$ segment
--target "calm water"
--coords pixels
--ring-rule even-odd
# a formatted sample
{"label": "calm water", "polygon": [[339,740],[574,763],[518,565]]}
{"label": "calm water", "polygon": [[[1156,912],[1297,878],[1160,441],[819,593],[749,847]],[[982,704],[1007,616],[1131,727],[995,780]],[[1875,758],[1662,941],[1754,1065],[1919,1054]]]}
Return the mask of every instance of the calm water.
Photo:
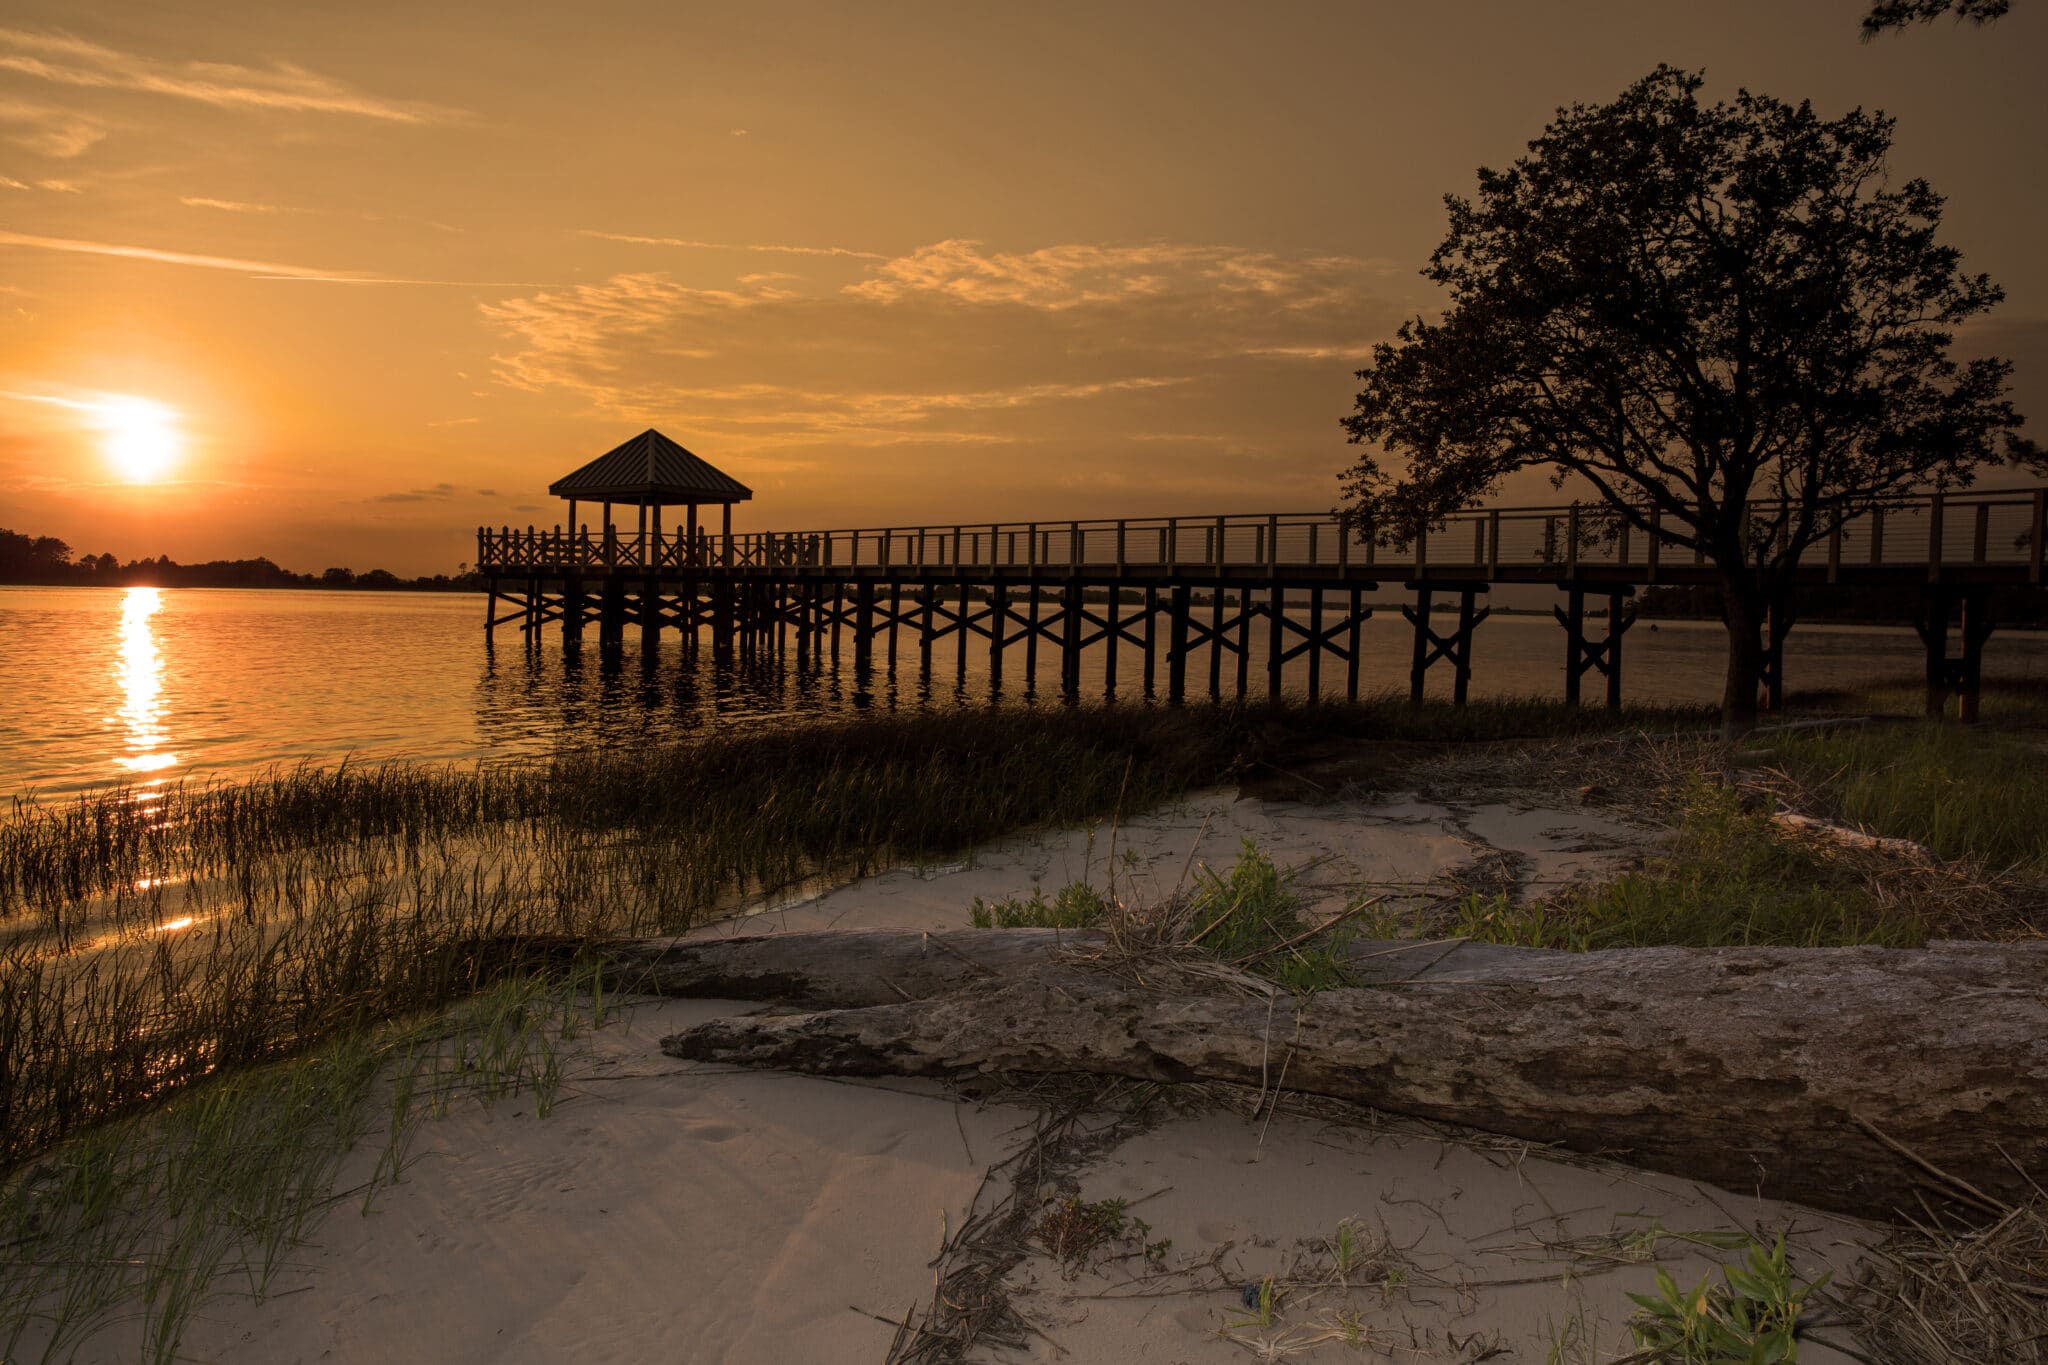
{"label": "calm water", "polygon": [[[495,654],[484,648],[481,596],[390,593],[0,587],[0,798],[31,790],[56,795],[111,782],[245,774],[279,762],[405,757],[435,760],[542,755],[563,745],[644,743],[700,730],[858,711],[990,704],[985,647],[971,648],[964,677],[942,640],[929,682],[920,677],[915,646],[904,648],[893,675],[880,660],[875,676],[858,686],[850,661],[798,676],[792,664],[719,665],[706,648],[689,661],[671,635],[650,659],[630,636],[622,655],[607,659],[592,645],[566,658],[555,635],[530,655],[515,632],[501,632]],[[1641,624],[1627,637],[1627,697],[1633,701],[1713,702],[1719,695],[1724,643],[1717,624]],[[1791,637],[1787,674],[1793,688],[1829,687],[1918,674],[1918,642],[1909,630],[1805,626]],[[1475,637],[1474,692],[1557,695],[1562,691],[1563,632],[1545,617],[1494,615]],[[1362,687],[1405,688],[1411,638],[1397,611],[1388,605],[1366,626]],[[2048,677],[2048,636],[2002,634],[1988,646],[1987,667],[2002,676]],[[1021,647],[1006,655],[1004,703],[1056,704],[1057,654],[1041,649],[1038,693],[1026,689]],[[1139,696],[1138,659],[1126,649],[1119,667],[1125,697]],[[1100,694],[1100,648],[1083,660],[1089,695]],[[1190,693],[1207,687],[1206,656],[1190,658]],[[1325,660],[1324,691],[1342,693],[1343,664]],[[1289,687],[1306,688],[1305,660],[1288,671]],[[1262,661],[1255,656],[1251,682],[1263,693]],[[1439,666],[1431,687],[1448,689],[1448,671]],[[1236,665],[1225,657],[1226,688]]]}

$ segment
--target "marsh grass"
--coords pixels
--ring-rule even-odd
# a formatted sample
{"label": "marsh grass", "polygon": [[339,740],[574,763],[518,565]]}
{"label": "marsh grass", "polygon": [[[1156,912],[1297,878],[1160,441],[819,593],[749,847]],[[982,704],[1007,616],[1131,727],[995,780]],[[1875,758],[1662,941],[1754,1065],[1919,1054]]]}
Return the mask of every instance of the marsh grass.
{"label": "marsh grass", "polygon": [[1275,985],[1299,997],[1350,983],[1344,957],[1357,932],[1352,913],[1314,922],[1305,919],[1294,870],[1281,868],[1248,836],[1227,873],[1202,865],[1192,869],[1192,881],[1159,900],[1127,897],[1118,890],[1114,853],[1105,861],[1110,874],[1103,890],[1081,880],[1067,885],[1048,902],[1041,890],[991,903],[976,899],[970,911],[975,928],[1101,928],[1106,931],[1104,947],[1083,955],[1111,970],[1142,977],[1146,969],[1193,969],[1212,984],[1224,982],[1270,994]]}
{"label": "marsh grass", "polygon": [[386,843],[405,848],[507,826],[548,827],[594,839],[657,839],[692,870],[686,889],[702,899],[734,883],[776,886],[821,865],[845,864],[856,875],[885,860],[952,851],[1024,824],[1086,817],[1110,804],[1132,758],[1132,799],[1154,800],[1229,769],[1245,720],[1236,713],[1222,725],[1205,725],[1190,712],[1092,708],[1054,713],[1003,711],[884,718],[719,736],[654,749],[587,751],[532,765],[429,766],[400,763],[281,770],[255,782],[102,790],[62,802],[20,801],[0,827],[0,913],[56,915],[90,897],[131,898],[139,885],[243,876],[268,858],[300,849]]}
{"label": "marsh grass", "polygon": [[1027,896],[1006,896],[990,902],[976,896],[970,907],[970,923],[977,928],[1086,928],[1099,926],[1112,910],[1110,897],[1085,881],[1076,881],[1060,888],[1049,901],[1041,888],[1036,888]]}
{"label": "marsh grass", "polygon": [[1345,706],[1083,707],[1041,711],[1016,708],[867,718],[714,736],[652,749],[583,751],[535,764],[426,765],[399,763],[280,769],[253,781],[104,789],[65,800],[16,799],[0,826],[0,919],[33,911],[51,922],[92,897],[133,903],[140,887],[246,876],[275,855],[308,848],[388,844],[405,849],[494,829],[551,827],[593,838],[655,838],[689,863],[689,888],[703,898],[736,883],[777,886],[820,866],[843,864],[857,875],[890,860],[942,854],[1027,825],[1099,815],[1121,796],[1135,810],[1194,784],[1221,780],[1304,738],[1462,743],[1709,723],[1699,708],[1630,709],[1617,716],[1524,699],[1410,707],[1404,697],[1384,696]]}
{"label": "marsh grass", "polygon": [[815,726],[635,754],[592,754],[536,768],[304,770],[243,788],[174,789],[147,807],[117,792],[51,808],[22,804],[0,828],[0,883],[22,899],[0,951],[0,1170],[80,1128],[158,1100],[218,1070],[251,1066],[468,995],[509,974],[572,957],[580,945],[610,935],[679,931],[734,898],[819,874],[857,876],[892,862],[945,854],[1021,825],[1087,820],[1125,802],[1148,805],[1230,769],[1230,735],[1177,714],[1102,711]]}
{"label": "marsh grass", "polygon": [[1883,900],[1872,891],[1867,868],[1783,835],[1765,811],[1746,807],[1735,788],[1692,778],[1664,851],[1639,868],[1595,887],[1571,887],[1545,900],[1471,896],[1462,901],[1444,932],[1478,941],[1580,951],[1645,946],[1922,946],[1928,937],[1927,923],[1911,906]]}
{"label": "marsh grass", "polygon": [[[538,1116],[550,1112],[566,1079],[566,1046],[582,1029],[603,1025],[607,1012],[591,971],[572,969],[505,979],[446,1012],[337,1038],[291,1061],[228,1074],[170,1100],[155,1112],[107,1124],[63,1142],[0,1187],[0,1359],[45,1362],[104,1357],[126,1339],[144,1362],[176,1360],[192,1313],[223,1293],[263,1300],[291,1256],[334,1205],[358,1200],[366,1213],[379,1191],[403,1179],[418,1126],[466,1097],[486,1101],[530,1094]],[[367,1178],[353,1190],[336,1188],[345,1161],[359,1147],[376,1152]]]}
{"label": "marsh grass", "polygon": [[1760,750],[1821,813],[1884,836],[1912,840],[1948,860],[1966,860],[1997,870],[2048,877],[2048,824],[2040,816],[2048,807],[2048,736],[1922,721],[1789,733],[1764,739]]}
{"label": "marsh grass", "polygon": [[[1788,708],[1795,711],[1856,712],[1918,719],[1925,713],[1925,680],[1912,676],[1874,679],[1854,688],[1797,690],[1788,696]],[[2015,728],[2048,729],[2048,679],[2019,677],[2009,678],[1985,677],[1980,687],[1980,718],[1986,725]],[[1949,720],[1956,717],[1957,704],[1951,699],[1944,710]]]}
{"label": "marsh grass", "polygon": [[217,1071],[253,1066],[468,995],[510,974],[564,960],[596,937],[680,931],[719,908],[821,875],[856,877],[893,864],[944,857],[1006,832],[1152,807],[1195,786],[1220,783],[1294,744],[1379,739],[1477,741],[1667,723],[1676,712],[1577,713],[1530,700],[1413,708],[1391,696],[1352,706],[1014,709],[875,718],[714,737],[662,748],[579,753],[528,766],[349,765],[282,770],[256,782],[105,791],[56,802],[20,800],[0,823],[0,1171],[82,1128],[160,1100]]}
{"label": "marsh grass", "polygon": [[1353,934],[1349,924],[1313,925],[1302,919],[1303,905],[1293,877],[1248,837],[1243,840],[1239,857],[1226,875],[1205,867],[1196,869],[1196,883],[1190,898],[1188,923],[1197,926],[1184,942],[1207,951],[1225,962],[1266,977],[1300,996],[1350,983],[1343,965],[1345,948]]}

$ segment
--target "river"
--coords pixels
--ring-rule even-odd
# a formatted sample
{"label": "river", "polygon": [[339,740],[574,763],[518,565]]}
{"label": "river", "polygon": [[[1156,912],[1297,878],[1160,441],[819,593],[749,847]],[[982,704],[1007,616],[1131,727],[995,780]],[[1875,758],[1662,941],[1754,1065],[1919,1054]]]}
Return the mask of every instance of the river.
{"label": "river", "polygon": [[[59,796],[114,782],[155,783],[182,777],[244,777],[274,764],[402,757],[435,761],[542,756],[564,745],[650,743],[715,727],[747,726],[859,711],[999,704],[1057,705],[1058,655],[1041,648],[1037,691],[1024,687],[1022,648],[1009,651],[1003,693],[990,696],[985,643],[970,650],[964,677],[944,640],[927,681],[907,637],[899,662],[858,686],[851,662],[799,674],[793,662],[719,663],[707,647],[688,658],[672,636],[650,657],[629,633],[624,653],[608,658],[593,645],[566,655],[555,632],[530,653],[516,631],[500,630],[495,650],[486,649],[479,594],[0,587],[0,796]],[[1718,624],[1642,623],[1626,637],[1626,699],[1636,702],[1713,702],[1719,696],[1724,644]],[[1788,643],[1787,682],[1797,690],[1918,676],[1919,644],[1910,629],[1802,625]],[[1560,696],[1564,661],[1563,631],[1545,616],[1496,614],[1477,629],[1473,694]],[[1390,602],[1364,627],[1361,675],[1364,690],[1406,689],[1411,633]],[[1998,634],[1987,649],[1987,672],[2003,677],[2048,677],[2048,634]],[[1101,693],[1100,646],[1084,656],[1084,695]],[[1119,659],[1124,697],[1139,698],[1136,650]],[[1195,653],[1187,670],[1191,695],[1207,687],[1207,656]],[[1343,690],[1343,663],[1325,658],[1324,695]],[[1288,669],[1289,689],[1306,687],[1304,660]],[[1431,672],[1432,693],[1448,691],[1448,668]],[[1263,660],[1255,656],[1251,685],[1263,695]],[[1601,696],[1599,678],[1587,678],[1588,698]]]}

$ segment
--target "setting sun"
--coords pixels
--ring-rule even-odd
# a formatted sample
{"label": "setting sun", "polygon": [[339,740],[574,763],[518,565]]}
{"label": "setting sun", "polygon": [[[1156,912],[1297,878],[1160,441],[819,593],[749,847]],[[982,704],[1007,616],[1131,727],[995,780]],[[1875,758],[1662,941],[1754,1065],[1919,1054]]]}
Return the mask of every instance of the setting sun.
{"label": "setting sun", "polygon": [[117,474],[131,483],[152,483],[165,476],[184,449],[184,437],[177,424],[178,415],[173,409],[149,399],[126,395],[110,397],[94,405],[103,453]]}

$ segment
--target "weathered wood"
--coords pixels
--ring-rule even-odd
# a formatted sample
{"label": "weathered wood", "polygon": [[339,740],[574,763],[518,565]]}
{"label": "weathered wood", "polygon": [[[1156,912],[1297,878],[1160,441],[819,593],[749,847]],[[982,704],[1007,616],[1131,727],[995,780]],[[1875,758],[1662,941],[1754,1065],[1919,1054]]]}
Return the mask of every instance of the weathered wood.
{"label": "weathered wood", "polygon": [[[716,1020],[664,1039],[664,1050],[681,1057],[834,1074],[962,1075],[983,1072],[1088,1072],[1169,1081],[1232,1081],[1309,1092],[1586,1151],[1609,1151],[1649,1168],[1858,1214],[1885,1215],[1912,1206],[1930,1163],[1999,1200],[2027,1194],[2025,1171],[2048,1171],[2048,945],[1941,944],[1922,951],[1662,948],[1521,958],[1510,948],[1406,984],[1324,991],[1305,1003],[1216,994],[1164,994],[1074,967],[1032,968],[1048,950],[1048,931],[987,931],[966,948],[979,967],[938,965],[950,952],[894,953],[863,997],[873,1001],[958,979],[966,988],[921,1000],[811,1013]],[[761,939],[746,950],[756,982],[781,969],[794,981],[831,980],[838,999],[848,976],[820,935]]]}
{"label": "weathered wood", "polygon": [[[893,929],[837,930],[618,940],[607,945],[604,965],[609,989],[671,996],[751,1000],[820,1008],[848,1008],[934,997],[973,983],[1035,970],[1060,958],[1084,961],[1107,945],[1101,930],[959,929],[924,931]],[[1448,979],[1503,979],[1577,959],[1573,953],[1461,941],[1353,940],[1348,947],[1348,973],[1358,985]]]}
{"label": "weathered wood", "polygon": [[1001,979],[1047,966],[1055,949],[1066,945],[1088,953],[1103,945],[1100,931],[1022,929],[961,931],[853,930],[622,941],[607,946],[604,968],[611,989],[674,996],[768,1001],[811,1007],[846,1008],[930,998],[975,983]]}

